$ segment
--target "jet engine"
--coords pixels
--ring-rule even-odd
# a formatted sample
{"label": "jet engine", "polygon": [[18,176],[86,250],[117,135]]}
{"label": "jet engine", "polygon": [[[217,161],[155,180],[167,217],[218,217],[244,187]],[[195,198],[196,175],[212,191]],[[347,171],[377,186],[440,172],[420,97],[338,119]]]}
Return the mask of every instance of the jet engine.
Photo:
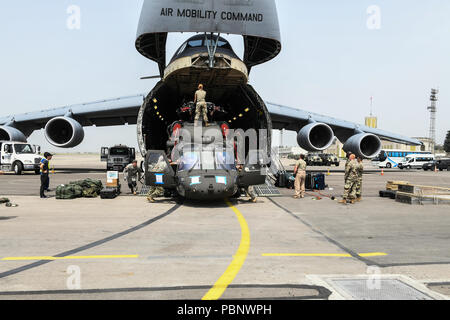
{"label": "jet engine", "polygon": [[84,138],[84,130],[80,123],[73,119],[68,117],[56,117],[51,120],[46,124],[45,129],[45,136],[48,142],[53,145],[57,147],[64,148],[70,148],[78,146],[82,142]]}
{"label": "jet engine", "polygon": [[347,152],[351,152],[359,157],[366,158],[370,159],[376,157],[380,153],[381,147],[381,141],[376,135],[364,133],[360,133],[350,137],[344,145],[343,149]]}
{"label": "jet engine", "polygon": [[329,125],[322,123],[312,123],[302,128],[298,133],[297,138],[298,145],[303,149],[311,152],[322,151],[330,147],[333,142],[335,137],[333,131]]}
{"label": "jet engine", "polygon": [[27,138],[26,137],[22,132],[15,128],[8,126],[0,126],[0,140],[12,141],[23,142],[27,142]]}

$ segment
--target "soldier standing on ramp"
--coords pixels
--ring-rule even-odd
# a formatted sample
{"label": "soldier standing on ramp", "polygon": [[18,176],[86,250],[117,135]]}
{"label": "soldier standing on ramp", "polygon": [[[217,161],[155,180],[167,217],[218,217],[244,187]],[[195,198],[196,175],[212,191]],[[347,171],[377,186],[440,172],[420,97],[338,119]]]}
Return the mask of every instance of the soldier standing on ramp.
{"label": "soldier standing on ramp", "polygon": [[362,190],[363,176],[364,168],[363,163],[363,159],[360,157],[359,156],[357,160],[358,164],[357,163],[358,182],[356,188],[356,201],[358,202],[362,201]]}
{"label": "soldier standing on ramp", "polygon": [[305,192],[306,170],[307,165],[305,161],[304,160],[305,156],[302,154],[299,159],[296,163],[294,170],[295,182],[295,194],[294,198],[296,199],[300,198],[304,198]]}
{"label": "soldier standing on ramp", "polygon": [[344,204],[349,203],[355,204],[356,200],[356,189],[358,181],[358,175],[357,168],[358,164],[355,159],[356,158],[354,154],[350,154],[349,161],[346,167],[346,172],[345,174],[346,180],[343,197],[343,200],[338,202]]}
{"label": "soldier standing on ramp", "polygon": [[195,125],[196,125],[201,115],[202,115],[206,126],[209,126],[208,122],[207,111],[206,95],[207,93],[203,89],[203,85],[199,83],[198,89],[195,93],[194,100],[194,104],[196,104]]}

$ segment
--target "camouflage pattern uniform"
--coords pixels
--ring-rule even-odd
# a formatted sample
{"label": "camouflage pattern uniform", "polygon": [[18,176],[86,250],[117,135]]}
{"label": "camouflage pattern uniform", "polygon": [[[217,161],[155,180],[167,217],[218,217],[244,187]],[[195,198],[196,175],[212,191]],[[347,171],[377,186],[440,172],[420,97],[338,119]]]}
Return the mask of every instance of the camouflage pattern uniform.
{"label": "camouflage pattern uniform", "polygon": [[137,166],[135,168],[133,164],[129,164],[124,170],[124,173],[126,173],[126,177],[128,185],[131,190],[131,192],[133,192],[137,191],[137,181],[141,180],[141,175],[143,172],[141,168]]}
{"label": "camouflage pattern uniform", "polygon": [[147,199],[153,199],[159,197],[163,197],[164,195],[164,188],[160,187],[157,187],[151,186],[147,194]]}
{"label": "camouflage pattern uniform", "polygon": [[351,161],[348,157],[345,165],[345,171],[344,180],[346,184],[347,182],[349,169],[348,168]]}
{"label": "camouflage pattern uniform", "polygon": [[356,187],[356,197],[357,199],[361,199],[362,197],[362,191],[363,175],[364,169],[363,164],[362,162],[358,162],[357,165],[358,181]]}
{"label": "camouflage pattern uniform", "polygon": [[254,190],[254,187],[252,186],[250,186],[246,188],[242,188],[243,190],[250,199],[252,202],[256,202],[257,196]]}
{"label": "camouflage pattern uniform", "polygon": [[347,201],[354,200],[356,199],[356,191],[358,180],[358,174],[357,170],[358,164],[356,160],[351,160],[346,167],[346,181],[344,191],[343,199]]}
{"label": "camouflage pattern uniform", "polygon": [[[154,202],[154,198],[161,197],[163,197],[165,192],[164,188],[159,186],[158,187],[152,186],[151,186],[147,194],[147,200],[151,202]],[[150,168],[150,172],[161,173],[162,173],[166,170],[167,164],[160,158],[157,164],[155,164],[153,168]]]}

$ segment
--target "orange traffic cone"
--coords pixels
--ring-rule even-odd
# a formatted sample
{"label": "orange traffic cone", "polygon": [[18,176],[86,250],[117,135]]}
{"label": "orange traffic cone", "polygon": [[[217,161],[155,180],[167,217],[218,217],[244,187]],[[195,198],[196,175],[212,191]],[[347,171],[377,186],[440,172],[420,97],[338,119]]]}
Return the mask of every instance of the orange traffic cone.
{"label": "orange traffic cone", "polygon": [[381,172],[381,176],[384,176],[384,169],[382,169]]}

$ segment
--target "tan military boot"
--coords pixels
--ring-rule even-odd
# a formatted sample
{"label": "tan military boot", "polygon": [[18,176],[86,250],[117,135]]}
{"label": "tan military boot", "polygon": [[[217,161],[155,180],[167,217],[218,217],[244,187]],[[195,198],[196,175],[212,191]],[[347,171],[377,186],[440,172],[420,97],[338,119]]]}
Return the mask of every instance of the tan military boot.
{"label": "tan military boot", "polygon": [[147,197],[148,202],[153,203],[155,202],[154,198],[150,197]]}
{"label": "tan military boot", "polygon": [[343,204],[347,204],[347,201],[344,199],[341,200],[337,203]]}
{"label": "tan military boot", "polygon": [[355,204],[357,202],[355,201],[357,200],[354,199],[350,200],[351,205],[352,204]]}
{"label": "tan military boot", "polygon": [[356,202],[361,202],[362,201],[362,197],[358,197],[356,200]]}

